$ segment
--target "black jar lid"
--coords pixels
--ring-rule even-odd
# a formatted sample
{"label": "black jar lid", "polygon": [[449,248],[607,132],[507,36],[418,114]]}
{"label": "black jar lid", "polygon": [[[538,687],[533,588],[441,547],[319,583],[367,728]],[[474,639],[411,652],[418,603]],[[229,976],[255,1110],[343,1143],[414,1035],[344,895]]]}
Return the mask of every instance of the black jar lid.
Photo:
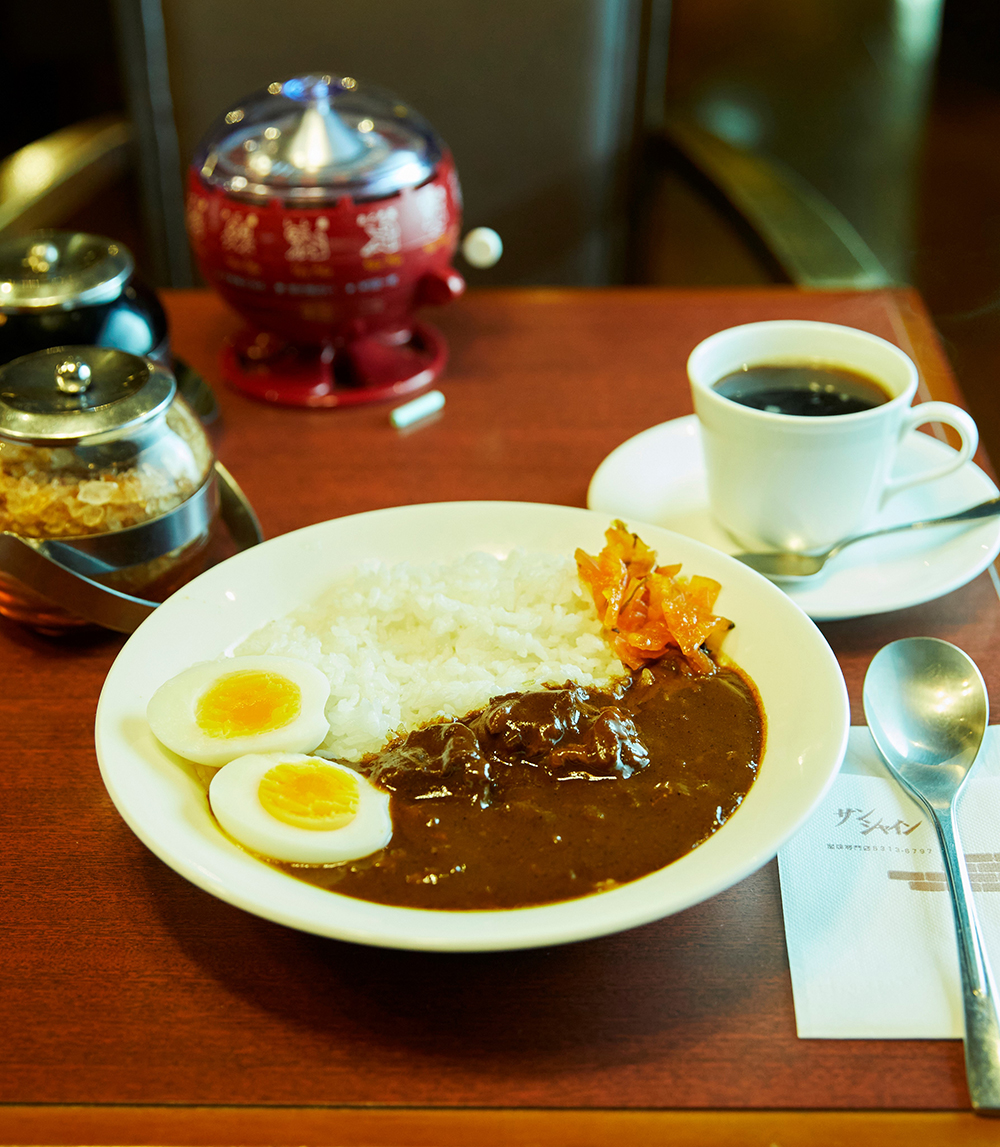
{"label": "black jar lid", "polygon": [[0,242],[0,312],[33,312],[48,308],[66,309],[109,302],[117,298],[134,270],[134,261],[127,247],[109,238],[85,233],[50,230],[34,232]]}
{"label": "black jar lid", "polygon": [[90,346],[54,347],[18,358],[0,368],[0,440],[46,446],[77,446],[95,438],[107,441],[154,418],[169,406],[177,389],[173,374],[148,360],[116,349]]}

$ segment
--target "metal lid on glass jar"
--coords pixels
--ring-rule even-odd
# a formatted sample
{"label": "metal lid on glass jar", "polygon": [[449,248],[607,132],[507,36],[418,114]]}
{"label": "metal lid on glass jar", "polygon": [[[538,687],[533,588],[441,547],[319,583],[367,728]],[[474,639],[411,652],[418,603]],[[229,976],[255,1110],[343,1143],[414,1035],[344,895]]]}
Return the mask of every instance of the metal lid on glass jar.
{"label": "metal lid on glass jar", "polygon": [[69,309],[73,307],[94,305],[115,300],[134,271],[134,260],[126,247],[110,239],[91,234],[62,231],[37,231],[0,242],[0,312],[36,311],[47,308]]}
{"label": "metal lid on glass jar", "polygon": [[389,92],[360,83],[352,77],[313,73],[288,79],[245,97],[212,125],[195,154],[194,165],[206,182],[244,199],[279,199],[292,205],[311,206],[345,194],[357,199],[381,198],[420,184],[433,175],[445,148],[431,126],[415,111]]}
{"label": "metal lid on glass jar", "polygon": [[20,357],[0,368],[0,439],[45,446],[75,446],[91,439],[107,439],[127,430],[132,430],[163,412],[173,399],[177,387],[172,373],[148,360],[116,349],[87,346],[55,347]]}

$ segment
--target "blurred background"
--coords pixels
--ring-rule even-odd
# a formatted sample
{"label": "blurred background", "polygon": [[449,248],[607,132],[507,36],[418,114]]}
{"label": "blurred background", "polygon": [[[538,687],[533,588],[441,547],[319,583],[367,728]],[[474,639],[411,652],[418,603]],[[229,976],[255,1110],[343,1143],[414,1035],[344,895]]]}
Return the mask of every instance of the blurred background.
{"label": "blurred background", "polygon": [[993,0],[508,0],[485,6],[450,0],[300,0],[293,6],[249,0],[51,0],[45,5],[7,5],[0,17],[0,64],[10,89],[26,95],[0,125],[0,236],[47,225],[106,233],[130,245],[147,280],[160,287],[196,284],[184,231],[182,173],[210,121],[250,92],[306,70],[333,71],[390,88],[428,118],[454,153],[465,196],[465,227],[492,226],[505,240],[504,258],[488,271],[460,265],[471,286],[649,284],[695,286],[790,283],[817,290],[912,285],[924,296],[993,459],[1000,459],[1000,162],[994,140],[1000,131],[1000,6]]}

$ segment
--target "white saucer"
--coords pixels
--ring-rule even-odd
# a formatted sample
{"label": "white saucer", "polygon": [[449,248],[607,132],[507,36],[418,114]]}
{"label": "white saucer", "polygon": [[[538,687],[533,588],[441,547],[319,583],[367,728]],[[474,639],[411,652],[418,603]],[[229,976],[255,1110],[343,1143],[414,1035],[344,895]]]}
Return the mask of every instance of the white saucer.
{"label": "white saucer", "polygon": [[[943,527],[861,542],[845,551],[818,584],[777,583],[814,620],[830,620],[864,616],[905,608],[935,599],[962,586],[986,569],[1000,552],[1000,517],[971,526]],[[633,522],[644,521],[681,533],[732,555],[743,549],[710,517],[699,424],[692,414],[651,428],[623,443],[604,460],[593,475],[588,492],[588,508]],[[998,495],[997,486],[971,461],[949,476],[898,494],[872,523],[870,529],[952,513]],[[952,448],[926,434],[913,431],[904,442],[897,465],[897,474],[913,473],[942,461]]]}

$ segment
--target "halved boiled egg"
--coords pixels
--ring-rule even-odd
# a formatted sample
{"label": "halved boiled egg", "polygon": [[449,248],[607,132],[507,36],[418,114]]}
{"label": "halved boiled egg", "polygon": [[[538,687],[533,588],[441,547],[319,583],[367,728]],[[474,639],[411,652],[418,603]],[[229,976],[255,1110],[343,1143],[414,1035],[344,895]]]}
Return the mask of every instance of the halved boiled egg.
{"label": "halved boiled egg", "polygon": [[365,777],[345,766],[305,754],[279,753],[245,755],[223,766],[210,782],[209,799],[213,813],[226,832],[247,848],[275,860],[317,864],[343,862],[367,856],[386,845],[392,834],[388,794],[377,789]]}
{"label": "halved boiled egg", "polygon": [[330,729],[323,710],[331,689],[325,675],[309,663],[286,657],[263,655],[230,658],[197,664],[168,681],[155,692],[146,710],[151,731],[163,744],[185,758],[205,765],[219,766],[247,753],[283,750],[297,753],[315,750]]}

